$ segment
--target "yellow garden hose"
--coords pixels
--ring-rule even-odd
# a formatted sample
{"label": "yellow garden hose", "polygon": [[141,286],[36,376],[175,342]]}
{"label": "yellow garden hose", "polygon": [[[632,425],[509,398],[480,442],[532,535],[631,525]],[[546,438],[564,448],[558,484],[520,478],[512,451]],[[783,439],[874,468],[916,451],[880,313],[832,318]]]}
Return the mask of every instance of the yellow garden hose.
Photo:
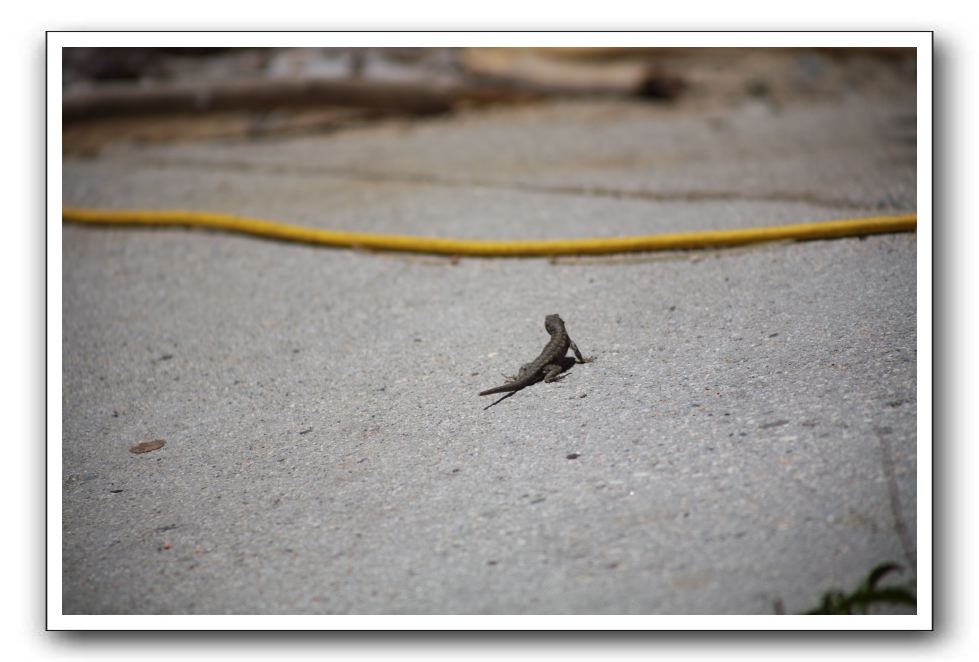
{"label": "yellow garden hose", "polygon": [[510,257],[576,255],[591,255],[728,246],[783,240],[807,240],[914,231],[916,227],[916,214],[859,218],[777,226],[608,238],[534,241],[479,241],[333,231],[306,227],[247,217],[197,211],[169,210],[102,210],[64,207],[63,222],[102,225],[160,227],[192,227],[227,231],[292,242],[339,247],[461,256]]}

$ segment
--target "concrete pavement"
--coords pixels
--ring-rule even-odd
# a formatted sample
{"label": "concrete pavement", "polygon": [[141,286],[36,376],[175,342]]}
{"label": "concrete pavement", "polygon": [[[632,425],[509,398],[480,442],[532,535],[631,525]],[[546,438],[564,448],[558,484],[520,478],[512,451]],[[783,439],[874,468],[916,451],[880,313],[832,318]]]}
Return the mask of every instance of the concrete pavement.
{"label": "concrete pavement", "polygon": [[[780,600],[789,613],[814,607],[829,588],[853,586],[882,560],[912,565],[916,556],[916,235],[910,234],[600,259],[460,260],[321,249],[211,233],[65,227],[63,237],[64,613],[543,613],[766,614]],[[682,111],[626,101],[580,101],[495,109],[416,122],[392,120],[339,134],[278,140],[114,146],[91,158],[66,157],[63,168],[65,205],[122,208],[200,208],[344,230],[485,239],[592,237],[780,224],[915,210],[914,95],[906,99],[854,97],[774,108],[760,102]],[[475,395],[535,356],[546,340],[543,318],[558,312],[591,364],[575,366],[561,382],[533,386],[484,411],[491,400]],[[161,450],[136,455],[127,449],[152,438],[167,441]]]}

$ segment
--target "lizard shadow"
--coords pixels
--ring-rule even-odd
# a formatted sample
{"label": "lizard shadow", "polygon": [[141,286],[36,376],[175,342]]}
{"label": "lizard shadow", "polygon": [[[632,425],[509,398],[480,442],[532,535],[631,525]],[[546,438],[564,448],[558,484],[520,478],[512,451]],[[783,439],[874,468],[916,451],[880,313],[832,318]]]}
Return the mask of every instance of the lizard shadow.
{"label": "lizard shadow", "polygon": [[[562,380],[567,374],[567,373],[577,362],[573,356],[564,356],[559,362],[562,371],[559,374],[552,382]],[[484,411],[508,398],[513,396],[523,388],[514,391],[508,392],[495,401],[483,408]],[[533,385],[543,381],[543,375],[541,375],[527,386]]]}

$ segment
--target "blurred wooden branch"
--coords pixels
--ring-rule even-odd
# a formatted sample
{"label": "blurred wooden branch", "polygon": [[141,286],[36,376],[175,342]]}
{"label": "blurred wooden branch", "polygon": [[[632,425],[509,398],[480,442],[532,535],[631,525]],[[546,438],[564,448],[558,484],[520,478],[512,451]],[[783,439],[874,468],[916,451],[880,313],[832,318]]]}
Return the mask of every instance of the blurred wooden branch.
{"label": "blurred wooden branch", "polygon": [[204,82],[142,86],[127,84],[101,85],[95,88],[68,92],[64,95],[62,104],[63,122],[103,117],[234,110],[260,110],[325,106],[354,107],[421,115],[445,112],[453,107],[453,96],[451,91],[406,84],[356,80],[295,79],[286,80],[261,79],[218,83]]}

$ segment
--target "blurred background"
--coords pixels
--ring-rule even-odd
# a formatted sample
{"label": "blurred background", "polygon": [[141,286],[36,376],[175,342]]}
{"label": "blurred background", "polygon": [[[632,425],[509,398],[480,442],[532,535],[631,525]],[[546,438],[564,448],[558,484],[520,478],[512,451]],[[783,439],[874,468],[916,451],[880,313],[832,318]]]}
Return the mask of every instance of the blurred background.
{"label": "blurred background", "polygon": [[63,50],[63,134],[65,154],[85,154],[114,141],[160,141],[269,136],[334,131],[393,116],[420,117],[500,104],[525,104],[560,98],[630,97],[677,108],[734,105],[748,100],[764,104],[774,113],[791,101],[839,99],[848,96],[905,98],[915,93],[916,63],[914,49],[644,48],[68,48]]}

